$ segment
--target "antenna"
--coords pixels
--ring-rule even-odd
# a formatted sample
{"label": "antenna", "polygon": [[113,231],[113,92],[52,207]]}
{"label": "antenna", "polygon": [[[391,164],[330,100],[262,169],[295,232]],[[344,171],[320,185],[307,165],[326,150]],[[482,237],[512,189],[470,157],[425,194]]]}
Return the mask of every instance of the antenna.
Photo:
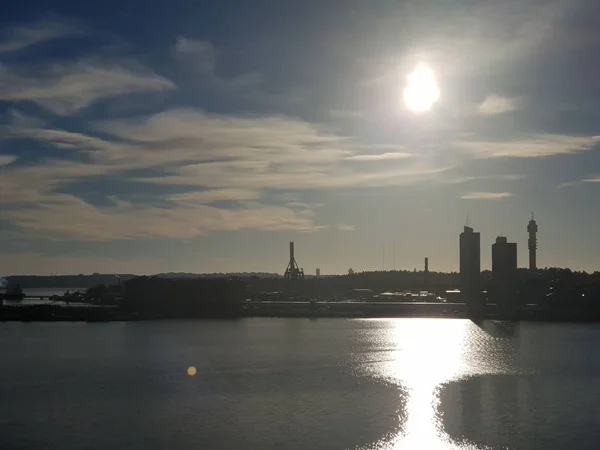
{"label": "antenna", "polygon": [[466,214],[466,220],[465,225],[469,227],[471,226],[471,222],[468,208]]}
{"label": "antenna", "polygon": [[394,237],[393,244],[393,268],[394,272],[396,268],[395,256],[396,248],[396,241]]}
{"label": "antenna", "polygon": [[534,220],[534,214],[535,213],[531,212],[531,220]]}

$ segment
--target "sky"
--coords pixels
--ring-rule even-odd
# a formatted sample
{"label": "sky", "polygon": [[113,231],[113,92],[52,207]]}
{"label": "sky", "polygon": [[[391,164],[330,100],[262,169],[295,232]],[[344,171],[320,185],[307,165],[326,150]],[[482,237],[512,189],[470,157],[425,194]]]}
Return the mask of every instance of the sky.
{"label": "sky", "polygon": [[[422,268],[426,256],[433,271],[458,271],[458,236],[467,220],[481,234],[482,268],[491,267],[491,245],[499,234],[518,244],[519,266],[527,266],[527,224],[533,211],[539,227],[538,265],[600,271],[599,219],[600,169],[600,3],[594,0],[494,1],[289,0],[215,1],[190,0],[97,2],[24,0],[13,5],[0,16],[0,275],[30,274],[285,271],[289,241],[296,241],[296,260],[307,273],[331,274],[365,270]],[[426,113],[408,110],[402,96],[410,73],[421,65],[430,68],[439,89],[439,100]]]}

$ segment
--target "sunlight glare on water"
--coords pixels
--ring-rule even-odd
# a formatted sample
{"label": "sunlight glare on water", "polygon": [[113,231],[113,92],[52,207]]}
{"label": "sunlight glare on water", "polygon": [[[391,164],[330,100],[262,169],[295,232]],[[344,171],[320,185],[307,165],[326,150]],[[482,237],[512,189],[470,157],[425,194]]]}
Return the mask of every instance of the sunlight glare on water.
{"label": "sunlight glare on water", "polygon": [[469,320],[422,319],[390,319],[394,325],[386,328],[380,328],[381,334],[376,338],[377,344],[388,350],[386,359],[365,368],[371,376],[380,377],[403,388],[408,398],[404,411],[400,411],[400,428],[394,436],[385,438],[368,448],[375,450],[408,449],[470,450],[483,448],[466,443],[454,443],[443,430],[440,414],[438,408],[438,392],[440,386],[451,381],[484,373],[513,373],[516,369],[505,349],[511,349],[506,340],[500,346],[500,351],[496,351],[499,341]]}

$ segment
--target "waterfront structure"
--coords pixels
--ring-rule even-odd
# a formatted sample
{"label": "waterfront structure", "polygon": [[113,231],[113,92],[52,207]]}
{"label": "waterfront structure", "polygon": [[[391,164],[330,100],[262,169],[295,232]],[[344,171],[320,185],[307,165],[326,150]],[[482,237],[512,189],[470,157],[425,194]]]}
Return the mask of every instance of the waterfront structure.
{"label": "waterfront structure", "polygon": [[316,271],[316,278],[319,278],[321,274],[320,268],[317,268]]}
{"label": "waterfront structure", "polygon": [[484,306],[481,294],[480,279],[481,275],[480,266],[480,232],[474,232],[472,227],[465,226],[463,231],[460,235],[460,284],[461,300],[467,304],[467,310],[470,317],[482,316],[483,312]]}
{"label": "waterfront structure", "polygon": [[493,303],[496,303],[498,311],[504,315],[511,315],[515,314],[518,306],[518,283],[517,260],[517,244],[508,242],[507,238],[498,236],[496,241],[492,246],[492,276],[490,297]]}
{"label": "waterfront structure", "polygon": [[290,280],[299,280],[304,279],[304,271],[298,267],[298,265],[295,259],[294,248],[294,242],[289,242],[289,261],[286,269],[284,275],[285,279]]}
{"label": "waterfront structure", "polygon": [[527,229],[529,236],[528,240],[529,260],[529,270],[537,270],[537,263],[536,259],[537,255],[537,238],[536,234],[538,230],[537,224],[532,213],[531,219],[528,224]]}

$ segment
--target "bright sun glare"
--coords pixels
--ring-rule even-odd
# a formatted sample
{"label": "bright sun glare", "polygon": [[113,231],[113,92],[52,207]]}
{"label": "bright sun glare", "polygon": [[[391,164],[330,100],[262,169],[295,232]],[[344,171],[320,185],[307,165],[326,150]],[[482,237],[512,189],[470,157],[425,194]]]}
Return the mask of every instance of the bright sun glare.
{"label": "bright sun glare", "polygon": [[433,73],[430,69],[423,65],[419,65],[408,77],[408,81],[403,93],[404,102],[407,108],[415,112],[424,112],[430,110],[434,103],[438,101],[440,96],[440,92]]}

